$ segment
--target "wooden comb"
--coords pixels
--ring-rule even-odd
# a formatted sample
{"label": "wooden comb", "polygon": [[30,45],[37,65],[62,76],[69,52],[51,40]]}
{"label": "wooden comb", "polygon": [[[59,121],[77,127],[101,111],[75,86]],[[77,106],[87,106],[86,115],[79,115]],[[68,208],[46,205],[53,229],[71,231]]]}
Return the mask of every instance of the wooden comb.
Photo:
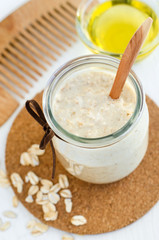
{"label": "wooden comb", "polygon": [[0,23],[0,54],[1,52],[0,61],[0,126],[8,119],[18,106],[21,98],[24,98],[24,94],[27,93],[32,85],[32,81],[36,81],[40,75],[42,77],[43,72],[47,70],[47,66],[49,66],[61,55],[63,51],[66,51],[68,46],[71,46],[72,43],[76,41],[75,19],[77,7],[81,0],[32,0],[24,5],[13,13]]}

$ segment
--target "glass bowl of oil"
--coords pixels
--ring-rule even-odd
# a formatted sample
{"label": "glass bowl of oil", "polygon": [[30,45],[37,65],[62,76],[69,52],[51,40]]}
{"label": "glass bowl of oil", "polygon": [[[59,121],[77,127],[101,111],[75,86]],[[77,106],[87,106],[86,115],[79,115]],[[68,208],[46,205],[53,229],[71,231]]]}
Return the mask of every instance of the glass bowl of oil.
{"label": "glass bowl of oil", "polygon": [[76,24],[77,31],[81,39],[90,50],[95,53],[100,53],[109,55],[114,57],[121,58],[124,51],[128,43],[133,35],[137,29],[144,21],[147,17],[151,17],[153,19],[153,23],[148,36],[138,56],[138,60],[148,55],[159,43],[159,0],[147,0],[143,1],[137,0],[83,0],[80,5],[77,11]]}

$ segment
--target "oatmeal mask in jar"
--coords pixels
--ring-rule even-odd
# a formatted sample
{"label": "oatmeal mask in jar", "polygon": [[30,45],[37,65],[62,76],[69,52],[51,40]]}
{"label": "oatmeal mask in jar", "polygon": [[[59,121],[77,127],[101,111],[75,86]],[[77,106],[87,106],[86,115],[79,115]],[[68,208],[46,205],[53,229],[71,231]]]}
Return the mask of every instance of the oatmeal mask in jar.
{"label": "oatmeal mask in jar", "polygon": [[144,96],[142,87],[133,71],[130,72],[123,89],[120,98],[116,100],[111,99],[109,95],[116,73],[119,64],[118,60],[111,57],[96,55],[92,55],[79,58],[69,62],[51,76],[49,85],[44,93],[43,100],[43,106],[46,119],[48,123],[56,135],[52,138],[57,158],[68,172],[73,175],[82,180],[93,183],[109,183],[119,180],[128,175],[139,165],[146,151],[148,142],[148,126],[149,120],[148,111]]}

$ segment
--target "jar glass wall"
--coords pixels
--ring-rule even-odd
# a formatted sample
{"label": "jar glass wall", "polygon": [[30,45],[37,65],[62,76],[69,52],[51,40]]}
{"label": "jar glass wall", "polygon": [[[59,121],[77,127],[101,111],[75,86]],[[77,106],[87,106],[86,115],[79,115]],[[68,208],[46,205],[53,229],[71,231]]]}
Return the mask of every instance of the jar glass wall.
{"label": "jar glass wall", "polygon": [[90,71],[95,68],[101,71],[110,71],[114,73],[116,72],[119,64],[118,60],[114,58],[101,55],[91,55],[78,58],[67,63],[54,73],[50,79],[48,87],[45,90],[43,98],[43,104],[44,112],[47,122],[56,134],[53,138],[53,142],[58,160],[59,160],[67,171],[82,180],[94,183],[107,183],[116,181],[126,176],[134,170],[141,161],[146,151],[148,142],[148,112],[142,87],[137,77],[133,71],[131,71],[127,80],[131,83],[135,91],[136,97],[136,106],[133,114],[126,124],[119,130],[109,135],[98,138],[84,138],[71,134],[61,127],[54,117],[52,109],[52,103],[56,92],[62,83],[78,72],[79,74],[84,70]]}

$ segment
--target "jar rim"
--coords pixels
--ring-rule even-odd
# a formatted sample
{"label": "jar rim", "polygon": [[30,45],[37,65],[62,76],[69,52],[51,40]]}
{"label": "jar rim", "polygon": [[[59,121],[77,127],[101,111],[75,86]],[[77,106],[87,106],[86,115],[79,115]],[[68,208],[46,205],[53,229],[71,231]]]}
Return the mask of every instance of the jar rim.
{"label": "jar rim", "polygon": [[91,55],[82,56],[74,59],[70,61],[63,65],[55,71],[48,81],[48,85],[44,91],[43,98],[43,107],[44,113],[46,120],[51,128],[58,137],[65,141],[74,145],[83,147],[92,148],[101,147],[113,144],[117,142],[126,136],[137,123],[143,111],[144,95],[143,88],[138,78],[132,69],[129,73],[129,77],[134,87],[137,98],[136,99],[136,104],[135,109],[132,115],[126,124],[121,128],[115,132],[111,134],[102,137],[94,138],[86,138],[78,136],[68,132],[62,127],[60,125],[55,119],[52,112],[51,107],[51,96],[56,85],[63,76],[73,69],[80,66],[89,64],[93,64],[97,63],[100,64],[109,65],[113,67],[117,70],[118,66],[120,62],[118,59],[108,56],[91,54]]}

